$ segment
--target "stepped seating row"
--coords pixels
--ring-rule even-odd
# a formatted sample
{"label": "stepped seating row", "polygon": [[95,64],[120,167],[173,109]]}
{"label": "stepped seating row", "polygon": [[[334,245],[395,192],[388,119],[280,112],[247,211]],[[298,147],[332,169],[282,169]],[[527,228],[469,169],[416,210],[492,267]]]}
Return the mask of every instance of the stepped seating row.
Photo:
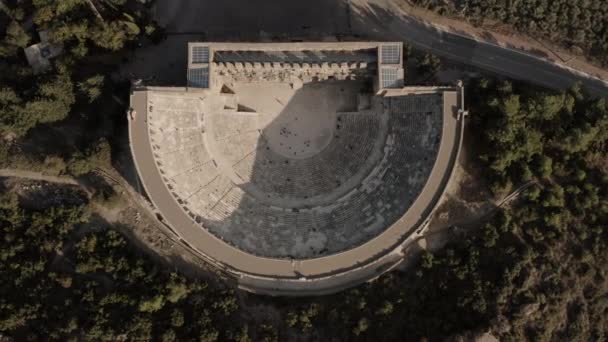
{"label": "stepped seating row", "polygon": [[[331,209],[321,208],[295,212],[281,209],[259,211],[260,203],[241,204],[240,208],[250,208],[242,212],[235,212],[226,229],[243,231],[243,221],[256,221],[257,225],[247,225],[249,252],[258,250],[275,251],[276,255],[270,256],[285,256],[285,249],[292,257],[302,257],[335,251],[354,241],[363,241],[377,234],[379,229],[383,229],[387,223],[396,221],[411,204],[423,186],[434,161],[433,146],[424,146],[420,144],[426,134],[436,135],[440,132],[441,114],[440,110],[435,110],[431,122],[433,127],[426,125],[428,113],[411,113],[410,119],[405,119],[398,111],[391,116],[389,126],[395,136],[393,148],[389,150],[391,154],[386,172],[380,172],[378,186],[370,193],[361,191],[349,196],[347,200],[337,201],[338,205],[332,205]],[[321,247],[314,244],[302,249],[302,243],[306,241],[306,236],[311,237],[321,233],[326,241]],[[427,160],[415,161],[421,151],[427,149],[429,154]],[[346,124],[351,121],[344,117]]]}
{"label": "stepped seating row", "polygon": [[172,177],[183,172],[194,168],[212,160],[203,145],[200,145],[175,151],[163,151],[163,149],[159,149],[157,153],[154,154],[156,158],[157,164],[160,168],[163,174],[168,177]]}
{"label": "stepped seating row", "polygon": [[199,118],[199,112],[189,111],[191,112],[181,112],[173,110],[159,110],[148,114],[148,125],[152,128],[161,131],[181,130],[196,129],[200,129]]}
{"label": "stepped seating row", "polygon": [[404,96],[390,98],[390,102],[391,112],[397,114],[428,112],[436,111],[438,108],[442,108],[442,96],[435,94],[425,94],[427,95]]}
{"label": "stepped seating row", "polygon": [[201,99],[194,97],[180,97],[180,101],[176,101],[175,96],[154,94],[149,96],[151,97],[148,100],[148,114],[154,113],[158,110],[159,111],[176,111],[182,113],[192,111],[199,112],[201,108]]}
{"label": "stepped seating row", "polygon": [[217,169],[210,160],[207,162],[185,171],[166,178],[168,179],[168,184],[185,197],[189,197],[197,191],[213,181],[218,175]]}
{"label": "stepped seating row", "polygon": [[196,129],[200,127],[199,121],[202,111],[202,104],[200,99],[196,98],[182,97],[179,101],[175,101],[175,97],[155,95],[148,100],[148,112],[147,114],[148,124],[151,128],[155,128],[159,130],[188,129]]}
{"label": "stepped seating row", "polygon": [[[183,131],[184,137],[159,137],[155,154],[169,186],[179,203],[185,207],[201,226],[225,241],[253,254],[269,257],[307,258],[338,252],[369,240],[402,216],[419,194],[434,164],[441,134],[442,116],[441,96],[391,98],[387,111],[389,129],[382,162],[377,165],[365,182],[355,186],[352,191],[329,204],[318,207],[281,208],[248,194],[224,175],[220,174],[202,146],[172,152],[161,146],[166,142],[191,141],[191,136]],[[269,196],[306,197],[326,194],[350,178],[369,156],[379,135],[380,116],[371,113],[340,113],[335,139],[317,156],[305,159],[288,159],[278,155],[266,146],[264,141],[258,141],[255,152],[242,156],[232,169]],[[234,138],[223,136],[226,148],[233,151],[240,145],[251,142],[236,133]]]}
{"label": "stepped seating row", "polygon": [[162,130],[150,127],[150,133],[151,139],[154,143],[156,149],[164,151],[175,151],[203,144],[203,136],[199,130]]}
{"label": "stepped seating row", "polygon": [[257,155],[256,151],[259,150],[260,138],[260,133],[256,130],[248,131],[243,133],[225,137],[221,140],[215,142],[217,148],[222,157],[232,165],[239,163],[243,158],[254,157]]}
{"label": "stepped seating row", "polygon": [[[376,115],[345,115],[344,124],[340,124],[342,128],[335,130],[336,135],[330,144],[316,156],[304,159],[289,159],[277,154],[263,141],[259,143],[256,152],[243,157],[237,157],[237,161],[233,167],[236,173],[246,181],[252,183],[262,191],[273,196],[283,196],[305,198],[316,196],[327,192],[338,187],[356,173],[370,156],[379,134],[380,114]],[[227,151],[237,151],[243,142],[239,139],[228,139],[223,146]]]}
{"label": "stepped seating row", "polygon": [[211,138],[215,140],[220,140],[247,132],[256,131],[260,129],[259,124],[259,114],[255,113],[251,113],[251,115],[229,114],[224,113],[220,114],[205,115],[205,119],[209,122],[209,126],[214,128],[213,132],[208,132],[212,135]]}

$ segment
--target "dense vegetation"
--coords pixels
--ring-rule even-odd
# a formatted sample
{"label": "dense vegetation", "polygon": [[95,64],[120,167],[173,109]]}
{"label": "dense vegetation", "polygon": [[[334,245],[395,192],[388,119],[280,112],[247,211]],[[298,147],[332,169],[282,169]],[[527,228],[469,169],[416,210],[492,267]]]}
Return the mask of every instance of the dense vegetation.
{"label": "dense vegetation", "polygon": [[[21,137],[37,124],[54,122],[65,119],[78,103],[92,102],[98,99],[107,81],[103,74],[107,65],[106,60],[121,50],[130,42],[143,35],[153,33],[156,27],[148,22],[145,13],[139,10],[133,11],[135,1],[119,0],[93,1],[77,0],[63,1],[47,0],[22,1],[13,6],[6,4],[0,7],[0,137]],[[39,31],[47,31],[51,43],[63,45],[63,54],[51,60],[51,69],[41,75],[35,75],[25,59],[23,48],[40,41],[38,35]],[[89,56],[95,54],[95,68],[87,67]]]}
{"label": "dense vegetation", "polygon": [[[135,251],[122,236],[111,229],[93,230],[86,222],[88,209],[82,206],[54,207],[40,211],[24,208],[13,195],[4,195],[1,207],[2,251],[0,277],[11,280],[2,284],[1,293],[20,293],[0,298],[0,331],[17,338],[66,340],[70,339],[185,340],[286,340],[298,335],[314,340],[398,340],[404,337],[439,339],[461,335],[474,336],[489,330],[506,340],[601,340],[607,336],[608,254],[608,183],[606,149],[608,110],[605,100],[591,99],[578,86],[560,94],[507,82],[496,82],[481,79],[470,85],[473,131],[481,132],[477,143],[480,160],[495,192],[500,193],[529,181],[534,182],[513,206],[500,211],[489,221],[480,224],[479,229],[460,236],[443,250],[435,254],[424,253],[412,271],[385,275],[375,282],[335,295],[309,299],[274,299],[235,293],[217,286],[186,278],[163,269]],[[272,306],[278,315],[273,319],[251,315],[247,306]]]}
{"label": "dense vegetation", "polygon": [[3,280],[0,286],[0,331],[11,335],[19,340],[118,340],[122,338],[148,340],[155,335],[164,341],[183,340],[185,336],[205,341],[223,340],[229,337],[237,338],[241,333],[239,325],[230,320],[237,307],[234,295],[229,291],[209,287],[204,283],[188,281],[175,273],[161,272],[155,264],[133,251],[123,236],[112,230],[95,230],[93,225],[86,224],[89,214],[87,206],[72,206],[52,207],[37,211],[23,208],[15,195],[5,194],[0,199],[0,273]]}
{"label": "dense vegetation", "polygon": [[608,2],[601,0],[524,0],[518,1],[490,0],[412,0],[415,4],[432,9],[443,14],[462,16],[475,24],[480,25],[489,20],[497,21],[511,25],[521,32],[540,38],[545,38],[569,48],[579,48],[588,52],[603,64],[608,64]]}
{"label": "dense vegetation", "polygon": [[26,153],[19,153],[5,145],[0,147],[0,168],[11,168],[39,172],[50,176],[69,175],[76,177],[84,175],[92,171],[96,168],[107,168],[111,167],[111,148],[108,142],[102,138],[94,143],[92,146],[86,148],[84,152],[76,151],[73,154],[67,161],[63,158],[56,155],[48,154],[43,157],[38,155],[33,155]]}
{"label": "dense vegetation", "polygon": [[[589,98],[580,86],[558,93],[523,85],[480,79],[467,85],[475,153],[495,194],[499,197],[526,183],[533,183],[519,199],[474,230],[455,237],[453,242],[437,254],[424,253],[410,272],[387,274],[376,281],[335,295],[306,299],[274,299],[235,292],[226,286],[188,278],[151,261],[115,230],[90,218],[95,205],[69,203],[31,207],[21,198],[0,186],[0,333],[18,340],[133,340],[270,341],[304,339],[324,341],[429,339],[438,340],[457,335],[477,335],[488,330],[506,340],[604,340],[608,335],[608,153],[608,111],[606,100]],[[0,134],[20,142],[9,148],[0,138],[0,167],[16,167],[54,174],[82,176],[96,167],[110,168],[111,150],[107,134],[97,134],[98,122],[87,119],[125,108],[117,106],[105,112],[102,103],[110,102],[114,84],[100,73],[107,67],[94,56],[112,56],[134,39],[153,30],[135,4],[122,0],[93,1],[104,21],[100,21],[85,0],[55,1],[22,1],[19,7],[0,7],[0,104]],[[51,124],[78,112],[78,130],[86,131],[86,143],[68,153],[48,148],[37,154],[16,153],[21,146],[40,138]],[[35,77],[25,62],[21,48],[35,41],[35,30],[26,25],[30,17],[36,28],[49,29],[53,40],[63,42],[66,51],[45,74]],[[433,74],[440,62],[429,54],[419,57],[419,74]],[[108,206],[109,193],[98,191],[91,200]],[[250,308],[270,307],[273,314],[258,314]],[[490,2],[472,3],[465,11],[471,11]],[[596,34],[605,33],[605,26],[597,25]],[[516,11],[528,1],[514,2]],[[489,14],[505,6],[495,3]]]}
{"label": "dense vegetation", "polygon": [[522,87],[517,89],[509,82],[493,84],[483,79],[472,87],[471,104],[477,114],[474,118],[479,126],[483,128],[480,144],[482,151],[481,159],[487,164],[496,192],[510,190],[512,185],[536,179],[553,180],[557,185],[567,181],[576,180],[596,185],[606,171],[606,141],[608,137],[608,112],[605,99],[593,99],[588,97],[577,83],[569,91],[557,93]]}
{"label": "dense vegetation", "polygon": [[505,82],[496,83],[482,80],[472,87],[471,107],[476,115],[474,122],[476,127],[484,129],[479,142],[482,162],[486,165],[489,179],[494,182],[494,191],[500,192],[522,182],[535,181],[536,185],[526,190],[522,199],[499,224],[485,225],[481,231],[482,245],[500,251],[498,256],[513,258],[516,263],[505,270],[502,279],[513,283],[493,299],[498,315],[494,318],[503,320],[494,324],[495,329],[515,341],[526,337],[531,340],[603,340],[607,337],[608,251],[608,106],[605,99],[591,99],[577,84],[567,92],[553,93]]}
{"label": "dense vegetation", "polygon": [[608,251],[608,156],[605,149],[608,136],[608,108],[605,99],[591,99],[577,86],[566,92],[556,93],[507,82],[495,82],[482,79],[469,85],[472,132],[479,132],[476,151],[495,192],[503,193],[517,185],[535,182],[512,207],[501,211],[477,231],[435,254],[424,253],[414,274],[384,276],[379,282],[330,298],[321,298],[313,306],[314,318],[310,317],[310,307],[303,306],[288,317],[287,323],[303,327],[322,327],[324,334],[346,340],[356,336],[371,340],[398,340],[404,336],[414,339],[425,337],[435,340],[468,332],[474,335],[488,330],[507,341],[536,340],[573,341],[605,340],[608,332]]}

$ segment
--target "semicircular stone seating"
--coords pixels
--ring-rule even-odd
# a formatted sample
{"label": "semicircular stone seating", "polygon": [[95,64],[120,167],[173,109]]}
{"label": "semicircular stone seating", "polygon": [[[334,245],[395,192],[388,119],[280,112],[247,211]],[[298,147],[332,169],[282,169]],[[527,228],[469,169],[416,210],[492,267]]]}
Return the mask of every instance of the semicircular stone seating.
{"label": "semicircular stone seating", "polygon": [[[269,148],[255,115],[235,115],[235,108],[217,104],[213,107],[197,96],[188,97],[177,105],[170,94],[152,94],[149,100],[148,126],[156,163],[169,190],[188,215],[202,227],[222,240],[244,251],[260,256],[278,258],[312,258],[341,252],[362,244],[381,233],[402,216],[416,199],[425,184],[437,157],[442,129],[442,94],[435,94],[382,98],[379,105],[365,111],[337,113],[334,136],[330,143],[314,156],[298,159],[282,156]],[[218,164],[221,158],[228,161],[228,171]],[[230,121],[220,117],[232,114]]]}

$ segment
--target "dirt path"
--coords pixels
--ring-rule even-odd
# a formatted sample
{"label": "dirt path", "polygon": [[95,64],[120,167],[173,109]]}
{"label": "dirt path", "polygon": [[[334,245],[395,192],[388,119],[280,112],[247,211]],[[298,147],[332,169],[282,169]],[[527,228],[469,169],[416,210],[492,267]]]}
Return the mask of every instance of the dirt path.
{"label": "dirt path", "polygon": [[0,169],[0,177],[11,177],[28,179],[33,180],[49,182],[54,183],[74,185],[81,186],[74,178],[65,176],[54,176],[46,175],[40,172],[36,172],[32,171],[15,169]]}
{"label": "dirt path", "polygon": [[[122,190],[118,190],[125,201],[123,205],[113,208],[108,208],[96,203],[90,204],[100,220],[112,225],[116,229],[126,235],[132,243],[155,259],[173,268],[178,268],[187,275],[194,276],[210,281],[217,282],[220,278],[226,280],[226,276],[213,269],[198,255],[187,247],[165,226],[158,220],[150,204],[139,194],[114,170],[95,169],[95,172],[107,181]],[[0,177],[14,178],[68,185],[77,185],[91,197],[90,190],[74,178],[67,176],[49,176],[38,172],[16,169],[0,169]]]}
{"label": "dirt path", "polygon": [[[0,169],[0,177],[8,177],[24,179],[35,181],[39,181],[58,184],[69,185],[73,185],[77,186],[86,193],[88,198],[90,199],[92,195],[91,191],[76,179],[69,176],[54,176],[46,175],[41,172],[30,171],[19,169]],[[107,208],[101,205],[95,203],[91,203],[92,206],[99,215],[108,222],[113,223],[118,221],[119,212],[120,212],[122,208]]]}
{"label": "dirt path", "polygon": [[[471,217],[468,221],[457,225],[465,230],[467,230],[479,226],[480,223],[489,219],[502,207],[514,201],[527,189],[537,183],[537,182],[533,180],[523,184],[506,196],[493,204],[493,206],[484,211],[479,212],[475,217]],[[419,237],[418,240],[426,239],[432,236],[448,232],[454,227],[452,226],[447,226],[442,228],[433,230],[428,232],[422,236]]]}
{"label": "dirt path", "polygon": [[[90,190],[74,178],[69,176],[54,176],[46,175],[41,172],[30,171],[19,169],[0,169],[0,177],[11,177],[45,182],[78,186],[90,196]],[[150,210],[147,206],[144,199],[139,196],[128,184],[127,182],[118,175],[104,169],[98,168],[94,171],[111,183],[120,187],[129,195],[127,199],[130,205],[136,204],[141,209]],[[125,208],[117,208],[111,209],[98,205],[93,205],[100,215],[105,218],[109,222],[117,222],[118,211]]]}
{"label": "dirt path", "polygon": [[[469,214],[464,218],[460,217],[455,220],[448,220],[436,225],[420,236],[403,250],[404,255],[402,261],[395,269],[402,272],[407,272],[414,266],[418,256],[424,251],[435,252],[440,250],[452,240],[461,239],[471,230],[490,219],[496,212],[500,208],[518,199],[524,190],[537,183],[536,181],[531,181],[523,184],[506,196],[499,200],[495,201],[488,200],[485,206],[480,207],[475,210],[468,210]],[[458,210],[458,208],[450,208],[453,210]],[[441,215],[441,213],[437,213],[434,215]],[[463,207],[459,209],[463,212]]]}

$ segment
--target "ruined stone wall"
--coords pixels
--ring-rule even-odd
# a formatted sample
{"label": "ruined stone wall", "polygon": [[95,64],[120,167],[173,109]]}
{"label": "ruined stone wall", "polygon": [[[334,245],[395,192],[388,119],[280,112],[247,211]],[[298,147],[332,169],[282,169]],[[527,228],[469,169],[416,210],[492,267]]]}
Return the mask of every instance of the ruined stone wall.
{"label": "ruined stone wall", "polygon": [[212,63],[211,69],[214,76],[219,77],[226,82],[234,81],[239,82],[258,82],[262,81],[271,82],[294,82],[295,79],[305,83],[317,80],[325,80],[329,79],[344,80],[349,80],[372,76],[374,72],[375,66],[373,63],[359,62],[345,63],[280,63],[276,62],[272,63],[268,62],[263,63],[257,62],[221,62],[217,63]]}

